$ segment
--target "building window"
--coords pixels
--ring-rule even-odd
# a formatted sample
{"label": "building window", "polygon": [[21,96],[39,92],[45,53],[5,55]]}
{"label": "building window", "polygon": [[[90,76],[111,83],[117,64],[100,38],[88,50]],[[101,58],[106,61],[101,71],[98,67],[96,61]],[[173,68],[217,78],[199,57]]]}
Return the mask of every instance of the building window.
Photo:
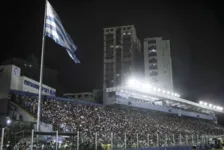
{"label": "building window", "polygon": [[154,70],[158,69],[156,64],[153,64],[149,66],[149,70]]}
{"label": "building window", "polygon": [[149,43],[147,44],[156,44],[156,40],[151,40],[147,42]]}
{"label": "building window", "polygon": [[152,63],[157,63],[157,59],[156,58],[152,58],[147,62]]}
{"label": "building window", "polygon": [[115,96],[115,92],[109,92],[108,95],[108,97],[114,97]]}
{"label": "building window", "polygon": [[148,56],[151,57],[156,57],[157,55],[157,53],[149,53]]}
{"label": "building window", "polygon": [[154,45],[152,45],[148,47],[148,50],[152,52],[156,52],[156,46]]}
{"label": "building window", "polygon": [[158,80],[155,78],[150,78],[151,82],[154,83],[158,83]]}
{"label": "building window", "polygon": [[153,71],[148,75],[151,76],[158,76],[158,72],[157,71]]}

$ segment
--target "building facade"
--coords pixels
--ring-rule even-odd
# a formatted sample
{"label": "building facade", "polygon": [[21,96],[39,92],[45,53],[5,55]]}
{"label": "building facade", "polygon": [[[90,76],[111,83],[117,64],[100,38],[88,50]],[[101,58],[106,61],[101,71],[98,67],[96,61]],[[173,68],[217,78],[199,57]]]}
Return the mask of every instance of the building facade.
{"label": "building facade", "polygon": [[144,41],[144,56],[145,78],[148,82],[157,86],[161,88],[173,91],[173,81],[172,68],[172,64],[170,48],[170,42],[169,40],[165,40],[161,37],[156,37],[154,38],[146,38]]}
{"label": "building facade", "polygon": [[123,26],[107,28],[104,28],[104,76],[103,89],[107,89],[106,88],[118,86],[125,83],[124,82],[128,79],[127,78],[133,75],[138,75],[141,71],[141,65],[139,65],[141,60],[141,43],[137,37],[136,30],[134,26],[135,25],[129,25],[127,26]]}
{"label": "building facade", "polygon": [[[39,64],[33,62],[18,58],[11,58],[13,59],[9,59],[3,62],[2,65],[14,65],[20,68],[21,70],[21,76],[25,76],[32,79],[36,81],[39,81],[40,77],[40,68]],[[58,72],[55,70],[49,68],[45,66],[44,68],[43,83],[44,84],[48,85],[57,89],[61,87],[58,84]]]}

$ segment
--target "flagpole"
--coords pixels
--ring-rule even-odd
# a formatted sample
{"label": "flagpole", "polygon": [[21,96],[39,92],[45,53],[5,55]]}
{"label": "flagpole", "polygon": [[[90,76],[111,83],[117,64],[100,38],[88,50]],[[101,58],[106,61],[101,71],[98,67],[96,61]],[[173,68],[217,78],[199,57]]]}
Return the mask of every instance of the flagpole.
{"label": "flagpole", "polygon": [[40,75],[39,88],[38,104],[38,108],[37,121],[37,131],[41,130],[40,129],[40,124],[41,108],[42,92],[42,88],[43,72],[44,59],[45,45],[45,30],[46,14],[47,4],[47,0],[45,0],[45,6],[44,21],[43,28],[42,43],[41,59],[40,71]]}

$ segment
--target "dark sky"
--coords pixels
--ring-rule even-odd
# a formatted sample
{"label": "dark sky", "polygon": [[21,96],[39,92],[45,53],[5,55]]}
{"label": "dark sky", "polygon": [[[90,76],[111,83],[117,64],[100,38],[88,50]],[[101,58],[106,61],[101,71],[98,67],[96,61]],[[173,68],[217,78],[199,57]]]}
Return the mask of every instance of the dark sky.
{"label": "dark sky", "polygon": [[[46,65],[59,71],[59,82],[66,92],[90,91],[94,88],[102,88],[103,66],[103,32],[102,28],[116,26],[133,24],[136,28],[137,34],[141,41],[146,37],[162,36],[171,40],[171,49],[173,65],[173,74],[175,90],[185,97],[195,101],[201,99],[206,100],[215,104],[224,106],[224,59],[223,55],[224,45],[224,15],[222,14],[223,6],[222,2],[190,2],[181,0],[176,2],[172,1],[140,1],[136,2],[124,1],[105,1],[103,2],[99,1],[85,2],[62,0],[51,0],[50,2],[58,14],[65,28],[72,38],[78,47],[77,54],[82,63],[79,65],[75,65],[67,54],[65,50],[48,38],[46,40],[46,54],[45,61]],[[10,2],[9,7],[9,11],[5,12],[7,20],[5,23],[7,27],[7,51],[1,50],[0,61],[12,57],[19,57],[26,58],[27,55],[33,54],[40,58],[41,47],[44,9],[44,0],[33,0],[28,3],[23,1]]]}

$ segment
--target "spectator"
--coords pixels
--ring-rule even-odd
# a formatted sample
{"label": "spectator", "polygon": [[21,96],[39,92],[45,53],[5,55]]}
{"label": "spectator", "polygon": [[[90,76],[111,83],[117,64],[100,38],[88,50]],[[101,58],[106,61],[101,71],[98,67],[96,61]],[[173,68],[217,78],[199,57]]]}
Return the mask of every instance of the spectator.
{"label": "spectator", "polygon": [[[149,142],[154,146],[156,142],[156,137],[158,133],[160,140],[160,145],[164,147],[165,139],[165,135],[168,135],[167,144],[172,145],[172,139],[171,135],[175,135],[177,139],[181,133],[183,140],[181,141],[185,141],[184,135],[190,135],[194,134],[196,137],[196,134],[201,135],[205,134],[208,135],[217,135],[224,134],[224,129],[220,126],[209,121],[198,119],[182,117],[177,116],[149,110],[147,111],[136,110],[120,108],[110,107],[94,104],[82,103],[78,101],[59,101],[54,98],[50,97],[45,97],[42,102],[41,113],[41,120],[47,123],[53,124],[54,128],[57,130],[65,132],[80,132],[80,137],[83,142],[94,142],[95,133],[98,133],[98,142],[102,144],[106,144],[110,143],[111,131],[114,135],[114,144],[124,146],[124,143],[119,143],[119,141],[124,141],[124,137],[126,134],[127,145],[137,145],[136,141],[136,137],[138,134],[139,144],[143,147],[147,147],[147,135],[148,133],[153,140]],[[34,96],[24,95],[21,96],[17,94],[14,97],[13,101],[28,111],[32,114],[36,116],[37,112],[37,97]]]}

